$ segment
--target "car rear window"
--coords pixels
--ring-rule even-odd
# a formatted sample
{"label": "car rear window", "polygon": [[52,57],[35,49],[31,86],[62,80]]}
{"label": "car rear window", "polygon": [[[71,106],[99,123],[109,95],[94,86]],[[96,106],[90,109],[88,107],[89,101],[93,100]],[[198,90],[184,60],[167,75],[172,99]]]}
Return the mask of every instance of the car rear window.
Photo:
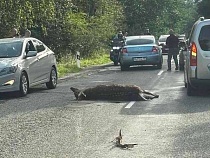
{"label": "car rear window", "polygon": [[153,44],[154,42],[154,40],[150,39],[142,39],[138,38],[140,39],[131,39],[127,41],[126,40],[126,45],[138,45],[149,44]]}
{"label": "car rear window", "polygon": [[168,36],[166,37],[161,37],[159,38],[159,42],[166,42],[166,40]]}
{"label": "car rear window", "polygon": [[210,51],[210,25],[206,25],[202,27],[199,35],[199,40],[198,38],[200,46],[202,50],[206,51]]}

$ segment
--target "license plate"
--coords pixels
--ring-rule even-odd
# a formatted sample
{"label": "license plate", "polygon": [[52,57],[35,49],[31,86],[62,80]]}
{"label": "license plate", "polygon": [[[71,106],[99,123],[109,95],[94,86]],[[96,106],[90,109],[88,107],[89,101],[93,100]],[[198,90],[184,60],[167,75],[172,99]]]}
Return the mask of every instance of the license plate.
{"label": "license plate", "polygon": [[169,50],[169,48],[165,48],[165,50]]}
{"label": "license plate", "polygon": [[132,60],[137,61],[146,61],[146,58],[142,57],[138,58],[135,58]]}

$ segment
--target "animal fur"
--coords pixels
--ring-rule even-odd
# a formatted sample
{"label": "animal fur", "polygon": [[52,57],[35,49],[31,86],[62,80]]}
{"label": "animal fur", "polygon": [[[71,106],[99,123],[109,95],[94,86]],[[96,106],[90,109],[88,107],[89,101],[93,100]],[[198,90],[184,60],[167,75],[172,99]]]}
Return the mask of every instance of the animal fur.
{"label": "animal fur", "polygon": [[84,90],[80,90],[76,88],[72,87],[70,88],[74,93],[75,96],[77,100],[109,100],[128,101],[144,101],[152,99],[157,98],[160,96],[155,94],[154,94],[141,89],[141,88],[135,85],[124,85],[115,84],[111,85],[98,85],[94,87],[85,89]]}
{"label": "animal fur", "polygon": [[119,134],[112,142],[116,141],[114,142],[117,144],[121,144],[122,142],[122,137],[121,130],[120,128]]}

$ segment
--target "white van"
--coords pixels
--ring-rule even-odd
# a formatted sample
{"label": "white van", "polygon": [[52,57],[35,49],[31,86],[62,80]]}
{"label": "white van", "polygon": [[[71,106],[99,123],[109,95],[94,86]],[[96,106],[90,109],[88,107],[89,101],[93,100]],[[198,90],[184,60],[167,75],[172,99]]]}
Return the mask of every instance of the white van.
{"label": "white van", "polygon": [[189,96],[193,95],[197,88],[210,88],[210,19],[204,19],[204,17],[201,17],[193,26],[191,31],[187,45],[188,46],[186,54],[184,69],[184,78],[185,86],[187,89],[187,93]]}

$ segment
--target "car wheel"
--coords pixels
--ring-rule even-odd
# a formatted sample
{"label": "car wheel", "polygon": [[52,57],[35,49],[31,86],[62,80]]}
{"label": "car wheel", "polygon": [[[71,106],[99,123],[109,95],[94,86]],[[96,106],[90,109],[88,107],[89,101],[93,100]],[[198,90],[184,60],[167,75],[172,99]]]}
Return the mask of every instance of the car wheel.
{"label": "car wheel", "polygon": [[53,66],[50,73],[50,81],[46,83],[46,85],[48,89],[52,89],[56,88],[57,84],[57,72],[55,68]]}
{"label": "car wheel", "polygon": [[162,69],[162,62],[158,63],[160,64],[157,64],[157,69]]}
{"label": "car wheel", "polygon": [[125,71],[128,70],[129,66],[121,65],[121,71]]}
{"label": "car wheel", "polygon": [[192,96],[195,95],[195,89],[191,86],[189,82],[187,82],[187,94],[188,96]]}
{"label": "car wheel", "polygon": [[163,59],[163,57],[161,57],[161,59],[159,63],[157,65],[157,69],[162,69]]}
{"label": "car wheel", "polygon": [[28,78],[25,72],[23,72],[21,73],[20,82],[20,88],[19,92],[20,96],[26,96],[28,93],[29,87]]}

